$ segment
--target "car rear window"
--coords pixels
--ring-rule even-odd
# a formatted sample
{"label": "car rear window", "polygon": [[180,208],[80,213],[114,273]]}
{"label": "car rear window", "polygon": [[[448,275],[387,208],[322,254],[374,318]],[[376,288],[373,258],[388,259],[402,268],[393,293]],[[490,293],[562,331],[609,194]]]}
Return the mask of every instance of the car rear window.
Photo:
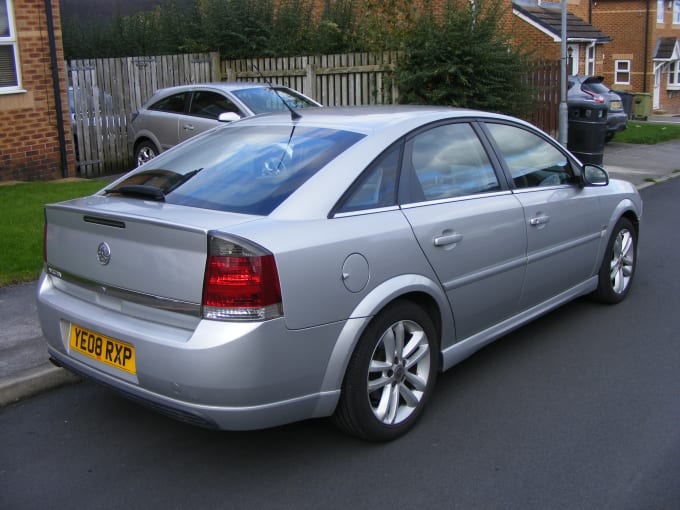
{"label": "car rear window", "polygon": [[165,202],[193,207],[266,216],[321,168],[365,135],[354,132],[321,128],[278,126],[245,126],[233,125],[214,130],[192,139],[173,150],[160,155],[144,166],[142,171],[133,174],[106,192],[123,194],[132,187],[156,188],[162,192]]}
{"label": "car rear window", "polygon": [[589,90],[595,93],[604,94],[608,93],[610,90],[609,88],[600,82],[601,83],[595,82],[590,82],[592,83],[587,83],[583,85],[583,89]]}

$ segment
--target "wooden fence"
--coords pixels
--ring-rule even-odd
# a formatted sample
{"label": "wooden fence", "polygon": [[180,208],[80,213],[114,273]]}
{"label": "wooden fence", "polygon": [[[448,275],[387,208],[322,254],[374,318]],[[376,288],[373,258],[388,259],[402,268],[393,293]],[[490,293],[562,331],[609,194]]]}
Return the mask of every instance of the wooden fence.
{"label": "wooden fence", "polygon": [[[267,58],[221,61],[216,53],[146,57],[134,57],[69,61],[68,66],[70,84],[72,128],[79,176],[91,177],[122,172],[132,167],[127,148],[127,127],[138,108],[159,88],[191,83],[218,81],[266,81],[291,87],[308,95],[326,106],[397,103],[398,91],[393,78],[393,72],[398,56],[397,52],[385,52],[380,54],[363,53],[285,58]],[[536,63],[527,75],[527,81],[535,90],[536,107],[524,117],[553,135],[557,133],[557,116],[559,101],[559,63]]]}
{"label": "wooden fence", "polygon": [[398,94],[393,77],[393,73],[398,56],[398,52],[385,52],[376,54],[362,53],[284,58],[264,58],[223,61],[221,68],[222,79],[226,81],[269,81],[293,88],[315,99],[326,106],[338,106],[380,104],[392,104],[397,102]]}
{"label": "wooden fence", "polygon": [[557,138],[559,123],[559,110],[561,83],[560,74],[561,70],[560,61],[537,61],[532,63],[526,75],[526,80],[532,91],[534,99],[534,104],[532,110],[528,111],[524,118],[553,136]]}

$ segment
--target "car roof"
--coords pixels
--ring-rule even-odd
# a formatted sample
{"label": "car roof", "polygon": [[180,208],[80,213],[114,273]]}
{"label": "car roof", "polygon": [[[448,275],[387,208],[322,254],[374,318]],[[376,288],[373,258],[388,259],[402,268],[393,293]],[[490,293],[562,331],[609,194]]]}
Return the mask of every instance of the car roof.
{"label": "car roof", "polygon": [[402,125],[407,131],[419,125],[446,119],[471,118],[507,119],[522,123],[523,121],[499,114],[470,109],[441,106],[400,105],[365,105],[363,106],[347,106],[329,107],[309,109],[299,112],[300,116],[298,120],[292,121],[290,113],[282,112],[264,114],[254,117],[243,119],[237,124],[268,125],[281,124],[322,127],[368,133]]}
{"label": "car roof", "polygon": [[[193,83],[195,84],[182,85],[158,89],[154,95],[196,90],[201,89],[208,89],[217,90],[225,92],[229,92],[237,90],[257,88],[270,88],[269,84],[261,82],[207,82],[205,83]],[[272,84],[271,87],[278,88],[289,88],[282,85],[276,84]]]}

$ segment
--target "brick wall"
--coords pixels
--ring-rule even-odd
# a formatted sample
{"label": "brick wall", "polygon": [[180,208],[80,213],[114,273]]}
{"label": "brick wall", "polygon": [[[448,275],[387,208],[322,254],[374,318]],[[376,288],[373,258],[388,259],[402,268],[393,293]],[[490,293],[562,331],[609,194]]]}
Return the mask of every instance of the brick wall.
{"label": "brick wall", "polygon": [[[58,139],[57,122],[45,7],[45,0],[11,0],[14,10],[16,32],[19,48],[20,71],[22,92],[0,94],[0,181],[19,180],[48,180],[62,177],[61,153]],[[67,85],[65,70],[61,64],[64,60],[61,38],[61,25],[58,0],[52,0],[52,10],[56,41],[62,103],[67,155],[67,175],[74,175],[74,163],[71,145],[70,120],[68,112]]]}

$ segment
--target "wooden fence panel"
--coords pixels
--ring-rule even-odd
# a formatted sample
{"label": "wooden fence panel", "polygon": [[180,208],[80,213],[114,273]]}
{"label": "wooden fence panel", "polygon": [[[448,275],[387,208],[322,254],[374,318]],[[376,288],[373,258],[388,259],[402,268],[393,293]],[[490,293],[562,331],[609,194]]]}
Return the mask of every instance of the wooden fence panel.
{"label": "wooden fence panel", "polygon": [[268,81],[272,83],[291,87],[315,99],[326,106],[341,106],[370,104],[397,103],[398,96],[392,75],[397,57],[397,52],[386,52],[377,54],[360,53],[282,58],[263,58],[228,60],[221,62],[221,74],[224,81]]}

